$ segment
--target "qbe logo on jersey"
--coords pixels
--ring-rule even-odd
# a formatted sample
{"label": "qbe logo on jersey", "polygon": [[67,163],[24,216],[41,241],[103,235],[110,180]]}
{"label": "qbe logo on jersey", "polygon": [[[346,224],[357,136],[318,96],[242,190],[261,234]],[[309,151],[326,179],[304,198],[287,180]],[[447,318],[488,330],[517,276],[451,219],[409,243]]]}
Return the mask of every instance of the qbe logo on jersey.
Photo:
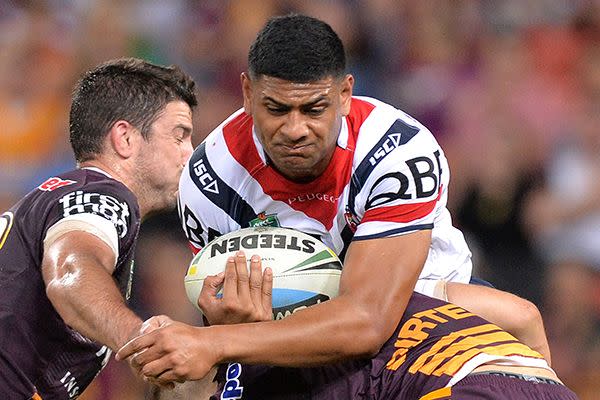
{"label": "qbe logo on jersey", "polygon": [[84,213],[90,213],[98,215],[110,221],[116,228],[120,238],[122,238],[128,233],[128,221],[130,214],[128,205],[124,202],[120,202],[115,198],[109,195],[96,193],[89,193],[80,190],[70,193],[62,197],[59,201],[63,207],[63,216],[66,217],[73,215]]}

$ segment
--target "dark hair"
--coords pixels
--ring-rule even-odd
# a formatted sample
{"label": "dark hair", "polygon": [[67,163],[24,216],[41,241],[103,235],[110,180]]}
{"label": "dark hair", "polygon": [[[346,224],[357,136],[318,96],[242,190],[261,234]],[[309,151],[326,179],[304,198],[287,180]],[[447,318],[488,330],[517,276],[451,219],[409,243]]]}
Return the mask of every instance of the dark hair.
{"label": "dark hair", "polygon": [[104,139],[113,124],[119,120],[125,120],[138,128],[146,140],[150,136],[150,127],[170,101],[183,100],[193,109],[197,104],[194,81],[177,66],[160,66],[135,58],[123,58],[108,61],[85,73],[74,87],[70,113],[70,140],[76,160],[80,162],[88,160],[101,152]]}
{"label": "dark hair", "polygon": [[346,63],[344,47],[339,37],[327,23],[309,16],[293,14],[271,18],[257,36],[250,48],[248,58],[249,73],[252,79],[256,79],[263,75],[279,78],[293,82],[311,82],[331,76],[336,78],[340,77],[345,73]]}

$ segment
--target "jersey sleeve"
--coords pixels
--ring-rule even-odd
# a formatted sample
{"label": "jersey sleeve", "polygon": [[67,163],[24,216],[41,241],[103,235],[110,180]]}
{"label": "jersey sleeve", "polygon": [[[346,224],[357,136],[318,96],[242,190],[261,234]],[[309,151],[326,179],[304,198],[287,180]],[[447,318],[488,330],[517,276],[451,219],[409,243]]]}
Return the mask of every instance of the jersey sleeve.
{"label": "jersey sleeve", "polygon": [[205,150],[205,143],[202,143],[194,152],[181,175],[179,186],[178,209],[180,220],[191,250],[195,254],[214,238],[220,235],[222,229],[218,229],[219,220],[216,216],[222,217],[223,211],[217,205],[228,200],[226,195],[223,191],[226,185],[222,182],[215,172]]}
{"label": "jersey sleeve", "polygon": [[354,240],[393,236],[426,229],[433,229],[439,209],[445,207],[443,194],[446,186],[448,174],[446,161],[441,149],[429,131],[422,126],[412,126],[405,123],[398,128],[398,134],[391,130],[377,143],[363,161],[362,165],[365,182],[363,188],[357,196],[358,213],[361,217],[355,235]]}
{"label": "jersey sleeve", "polygon": [[60,193],[49,205],[47,228],[43,236],[44,249],[65,233],[72,231],[83,231],[93,234],[107,244],[114,251],[116,261],[121,254],[128,254],[137,234],[136,222],[137,204],[132,194],[124,187],[115,181],[103,180],[75,187],[71,190]]}

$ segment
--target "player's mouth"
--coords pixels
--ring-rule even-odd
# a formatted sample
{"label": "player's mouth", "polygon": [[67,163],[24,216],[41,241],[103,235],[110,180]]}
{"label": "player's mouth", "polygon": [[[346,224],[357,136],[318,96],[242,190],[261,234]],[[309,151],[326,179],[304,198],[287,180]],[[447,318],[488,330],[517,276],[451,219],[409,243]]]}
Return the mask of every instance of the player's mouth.
{"label": "player's mouth", "polygon": [[314,145],[310,144],[305,144],[301,145],[295,145],[291,146],[285,145],[279,145],[279,152],[282,157],[299,157],[306,158],[313,149]]}

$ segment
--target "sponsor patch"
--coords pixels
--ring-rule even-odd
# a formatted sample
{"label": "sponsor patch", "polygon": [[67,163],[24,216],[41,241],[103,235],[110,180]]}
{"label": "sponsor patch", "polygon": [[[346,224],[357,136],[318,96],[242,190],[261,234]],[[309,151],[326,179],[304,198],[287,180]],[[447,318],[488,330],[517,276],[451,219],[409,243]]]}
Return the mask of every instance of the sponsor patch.
{"label": "sponsor patch", "polygon": [[125,202],[121,202],[114,197],[109,195],[96,193],[85,192],[81,190],[69,193],[62,197],[59,201],[63,208],[63,217],[84,213],[90,213],[98,215],[110,221],[116,228],[120,238],[124,238],[128,231],[128,224],[130,217],[129,205]]}
{"label": "sponsor patch", "polygon": [[228,400],[241,399],[243,392],[243,387],[240,382],[239,378],[242,372],[242,365],[238,363],[230,363],[227,368],[226,373],[226,381],[220,398],[223,400]]}
{"label": "sponsor patch", "polygon": [[277,214],[266,214],[263,212],[258,214],[258,217],[248,222],[250,227],[262,227],[266,226],[279,227],[281,226],[277,217]]}
{"label": "sponsor patch", "polygon": [[74,183],[76,183],[76,181],[70,180],[64,180],[60,178],[56,177],[51,177],[41,184],[38,188],[39,189],[43,191],[52,191],[58,188],[70,185]]}

